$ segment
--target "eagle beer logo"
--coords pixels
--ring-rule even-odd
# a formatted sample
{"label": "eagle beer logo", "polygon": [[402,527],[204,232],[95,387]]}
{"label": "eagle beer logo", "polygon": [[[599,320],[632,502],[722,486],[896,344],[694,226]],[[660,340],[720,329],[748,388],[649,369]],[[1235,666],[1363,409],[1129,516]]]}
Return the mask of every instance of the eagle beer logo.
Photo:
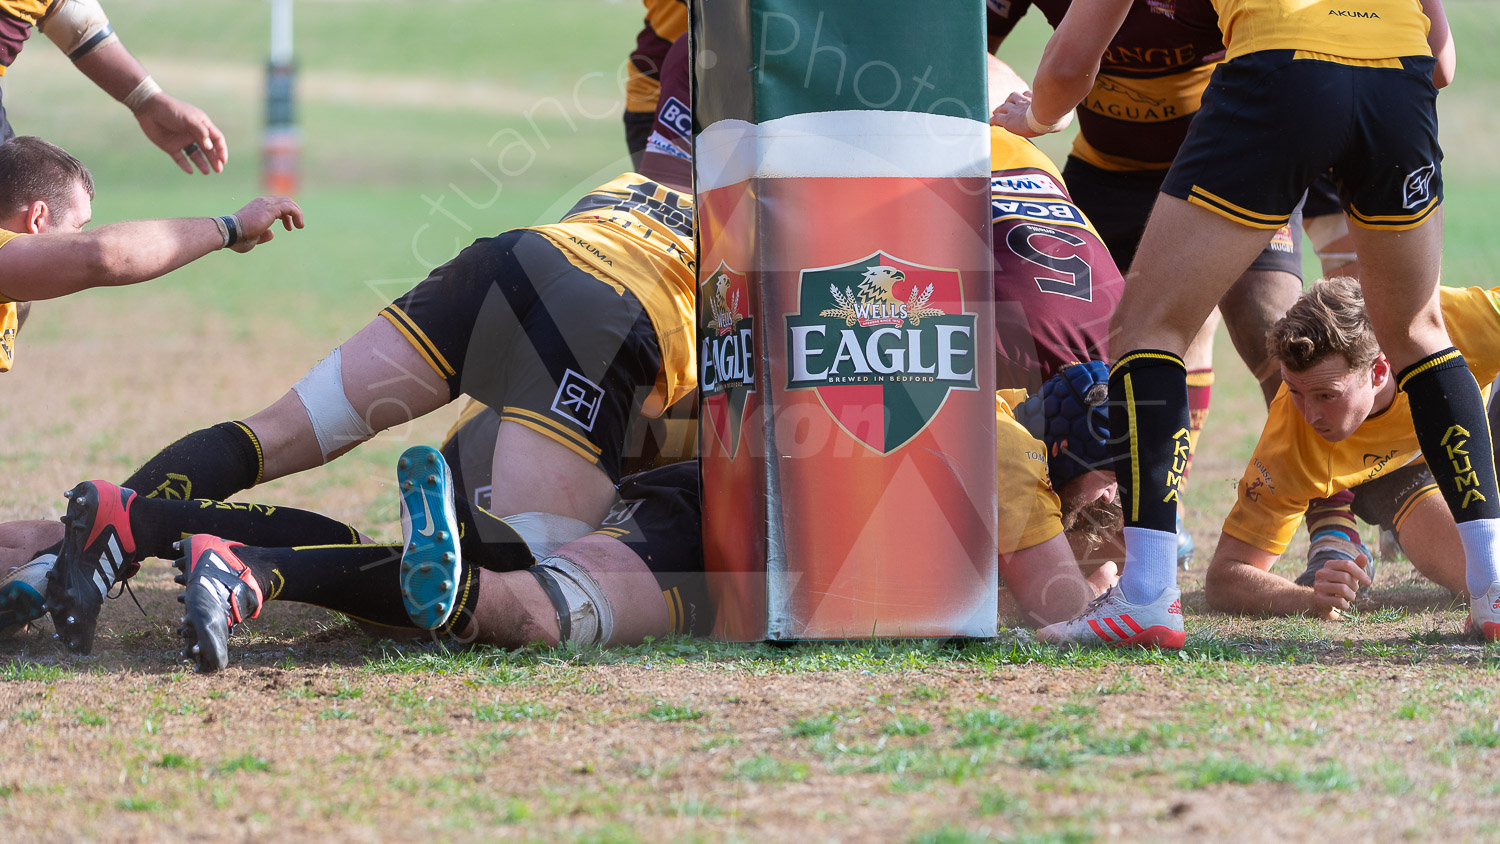
{"label": "eagle beer logo", "polygon": [[755,386],[754,327],[745,275],[721,263],[700,285],[699,301],[708,305],[701,310],[700,391],[703,414],[709,421],[711,429],[732,458],[736,454],[743,422],[746,398]]}
{"label": "eagle beer logo", "polygon": [[890,454],[912,440],[931,423],[953,389],[976,390],[976,314],[964,312],[960,273],[956,270],[912,264],[882,252],[839,266],[803,270],[800,276],[799,313],[787,315],[788,390],[813,389],[828,412],[845,431],[879,454]]}

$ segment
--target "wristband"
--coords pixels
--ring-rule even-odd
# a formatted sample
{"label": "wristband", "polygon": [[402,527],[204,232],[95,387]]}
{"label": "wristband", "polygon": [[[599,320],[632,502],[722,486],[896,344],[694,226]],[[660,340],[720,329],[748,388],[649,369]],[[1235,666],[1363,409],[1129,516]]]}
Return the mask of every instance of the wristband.
{"label": "wristband", "polygon": [[226,223],[222,217],[212,218],[218,230],[222,240],[221,248],[225,248],[229,246],[229,235]]}
{"label": "wristband", "polygon": [[225,233],[225,238],[224,247],[228,248],[234,246],[240,239],[241,226],[237,215],[227,215],[217,219]]}
{"label": "wristband", "polygon": [[1038,122],[1033,113],[1031,103],[1028,103],[1023,115],[1025,123],[1030,130],[1039,134],[1050,134],[1058,131],[1068,124],[1071,113],[1065,115],[1055,123],[1049,125]]}
{"label": "wristband", "polygon": [[142,106],[153,97],[162,92],[161,86],[155,82],[151,76],[147,75],[138,84],[123,100],[124,105],[133,113],[137,113]]}

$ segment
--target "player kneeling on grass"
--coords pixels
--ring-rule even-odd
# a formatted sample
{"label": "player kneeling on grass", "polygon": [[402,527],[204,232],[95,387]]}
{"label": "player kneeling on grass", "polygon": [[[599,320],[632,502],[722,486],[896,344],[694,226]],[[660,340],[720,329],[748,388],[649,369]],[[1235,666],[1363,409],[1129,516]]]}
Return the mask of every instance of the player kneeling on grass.
{"label": "player kneeling on grass", "polygon": [[[1408,400],[1375,340],[1358,283],[1345,277],[1320,282],[1304,294],[1268,336],[1268,351],[1280,364],[1285,386],[1270,407],[1268,421],[1238,488],[1238,498],[1226,522],[1204,586],[1208,603],[1217,610],[1247,614],[1332,616],[1349,608],[1371,581],[1369,557],[1351,523],[1314,534],[1307,570],[1294,582],[1269,571],[1285,550],[1310,499],[1352,488],[1356,515],[1394,531],[1418,572],[1452,592],[1472,597],[1469,630],[1491,640],[1500,639],[1500,580],[1490,568],[1466,566],[1464,541],[1423,459],[1407,406]],[[1441,289],[1442,319],[1479,383],[1490,383],[1500,371],[1500,288]],[[1444,441],[1449,455],[1460,465],[1468,460],[1467,442],[1491,433],[1452,427]]]}

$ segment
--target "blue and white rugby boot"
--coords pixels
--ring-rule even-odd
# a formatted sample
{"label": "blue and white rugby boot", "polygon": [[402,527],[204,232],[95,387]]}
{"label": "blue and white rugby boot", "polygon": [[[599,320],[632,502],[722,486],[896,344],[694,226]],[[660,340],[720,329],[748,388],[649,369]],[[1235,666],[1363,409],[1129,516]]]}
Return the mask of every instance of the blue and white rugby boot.
{"label": "blue and white rugby boot", "polygon": [[454,502],[454,491],[450,469],[440,453],[430,446],[415,446],[406,450],[398,461],[397,476],[400,489],[402,534],[404,545],[400,570],[400,579],[404,604],[411,620],[419,629],[438,629],[448,622],[458,603],[460,552],[459,529]]}

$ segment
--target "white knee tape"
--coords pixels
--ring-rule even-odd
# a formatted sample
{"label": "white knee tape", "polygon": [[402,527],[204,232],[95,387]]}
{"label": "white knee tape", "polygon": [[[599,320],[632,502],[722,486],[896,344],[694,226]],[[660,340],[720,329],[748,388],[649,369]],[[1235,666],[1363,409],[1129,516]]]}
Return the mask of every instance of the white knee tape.
{"label": "white knee tape", "polygon": [[586,523],[564,516],[538,512],[530,512],[505,516],[502,520],[519,534],[535,557],[539,559],[553,554],[561,547],[592,532],[592,527]]}
{"label": "white knee tape", "polygon": [[357,412],[345,396],[342,380],[341,349],[337,349],[317,364],[293,387],[309,416],[324,460],[334,452],[352,443],[360,442],[376,433]]}
{"label": "white knee tape", "polygon": [[535,564],[547,570],[559,588],[566,603],[571,625],[568,641],[581,645],[603,645],[611,641],[613,634],[613,619],[612,608],[601,584],[582,566],[562,556],[550,556]]}

